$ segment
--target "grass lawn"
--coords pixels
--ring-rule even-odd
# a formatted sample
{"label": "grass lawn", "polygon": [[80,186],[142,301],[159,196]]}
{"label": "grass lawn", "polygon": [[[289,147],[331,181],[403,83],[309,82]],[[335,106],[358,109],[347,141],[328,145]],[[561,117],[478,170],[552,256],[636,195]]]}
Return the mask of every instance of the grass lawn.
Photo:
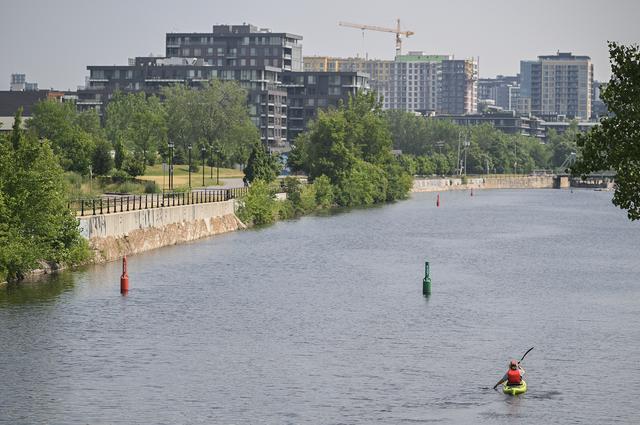
{"label": "grass lawn", "polygon": [[[159,188],[163,188],[163,183],[166,187],[168,184],[168,171],[165,171],[163,176],[162,164],[157,164],[153,166],[147,166],[145,175],[136,177],[139,179],[155,181]],[[188,165],[174,165],[174,187],[188,187],[189,178]],[[224,178],[242,178],[245,174],[240,170],[225,168],[219,168],[220,182],[222,185]],[[211,170],[208,166],[205,169],[205,186],[212,186],[216,185],[216,175],[217,169],[213,166],[213,178],[210,178]],[[199,172],[191,172],[191,177],[192,187],[202,187],[202,169],[201,166]]]}

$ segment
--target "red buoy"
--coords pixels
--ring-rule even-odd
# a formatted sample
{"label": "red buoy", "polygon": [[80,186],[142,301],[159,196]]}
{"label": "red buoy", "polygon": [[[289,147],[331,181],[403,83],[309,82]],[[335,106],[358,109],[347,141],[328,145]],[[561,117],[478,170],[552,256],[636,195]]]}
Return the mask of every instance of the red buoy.
{"label": "red buoy", "polygon": [[122,275],[120,279],[120,291],[122,295],[124,295],[128,292],[129,288],[129,279],[127,271],[127,263],[126,254],[123,258],[123,270]]}
{"label": "red buoy", "polygon": [[436,204],[438,208],[440,205],[440,196],[438,192],[437,196],[437,200]]}

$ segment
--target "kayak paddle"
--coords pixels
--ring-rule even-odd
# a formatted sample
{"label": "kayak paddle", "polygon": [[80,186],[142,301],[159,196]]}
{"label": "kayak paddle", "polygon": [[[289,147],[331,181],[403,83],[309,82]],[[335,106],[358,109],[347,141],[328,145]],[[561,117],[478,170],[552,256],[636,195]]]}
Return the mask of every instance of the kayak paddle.
{"label": "kayak paddle", "polygon": [[522,362],[526,355],[532,350],[533,350],[534,347],[531,347],[530,349],[525,352],[521,359],[519,363]]}

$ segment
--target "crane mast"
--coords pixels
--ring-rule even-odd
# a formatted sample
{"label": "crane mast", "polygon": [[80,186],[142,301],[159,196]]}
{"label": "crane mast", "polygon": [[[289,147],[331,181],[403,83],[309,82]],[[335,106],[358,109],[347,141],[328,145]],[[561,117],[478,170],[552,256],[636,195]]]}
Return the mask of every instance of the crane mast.
{"label": "crane mast", "polygon": [[390,28],[346,22],[341,22],[337,23],[341,26],[359,29],[363,31],[365,30],[394,33],[396,36],[396,56],[401,55],[401,51],[402,41],[401,36],[408,37],[415,34],[415,32],[408,30],[402,32],[400,24],[400,19],[396,19],[396,28]]}

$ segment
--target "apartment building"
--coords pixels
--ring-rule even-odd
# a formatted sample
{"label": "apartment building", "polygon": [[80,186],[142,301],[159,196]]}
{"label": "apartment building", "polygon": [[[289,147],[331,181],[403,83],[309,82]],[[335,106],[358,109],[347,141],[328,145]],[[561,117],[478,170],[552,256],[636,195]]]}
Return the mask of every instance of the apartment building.
{"label": "apartment building", "polygon": [[274,33],[270,30],[247,24],[241,25],[214,25],[211,33],[166,33],[166,57],[202,58],[207,65],[226,68],[245,67],[269,67],[276,68],[286,71],[302,71],[302,36],[288,33]]}
{"label": "apartment building", "polygon": [[518,111],[520,87],[519,82],[519,76],[509,76],[499,75],[494,78],[484,78],[478,80],[478,102],[488,105],[492,105],[506,111]]}
{"label": "apartment building", "polygon": [[530,113],[540,116],[562,115],[568,118],[589,119],[592,113],[592,100],[593,66],[589,56],[575,56],[570,53],[559,52],[555,55],[539,56],[537,61],[521,61],[521,81],[520,96],[524,106],[530,103]]}
{"label": "apartment building", "polygon": [[[130,60],[127,66],[88,66],[89,74],[86,87],[78,92],[78,105],[79,109],[94,108],[101,112],[115,91],[134,92],[142,91],[149,94],[159,94],[164,86],[175,84],[186,84],[192,87],[198,87],[210,79],[233,80],[247,90],[249,114],[255,125],[259,128],[262,141],[271,148],[277,150],[284,149],[301,130],[297,128],[290,136],[288,131],[289,91],[296,97],[295,103],[299,102],[300,91],[283,84],[283,77],[286,73],[289,80],[302,71],[302,36],[288,33],[276,33],[247,24],[239,25],[214,25],[211,33],[166,33],[166,57],[138,57]],[[306,101],[308,107],[318,108],[337,103],[335,97],[348,98],[354,87],[367,88],[366,76],[360,75],[356,81],[333,87],[323,95],[316,94],[317,86],[312,83],[308,90],[302,90],[305,96],[312,96],[313,100]],[[351,81],[352,74],[347,73],[343,79]],[[307,84],[310,80],[303,75],[302,80]],[[338,74],[337,79],[342,82],[342,77]]]}
{"label": "apartment building", "polygon": [[337,106],[341,101],[347,103],[350,96],[355,96],[358,91],[369,91],[368,75],[355,71],[328,72],[318,71],[306,71],[304,72],[284,72],[282,78],[282,87],[287,90],[288,102],[288,134],[290,143],[308,127],[309,122],[317,116],[318,110]]}

